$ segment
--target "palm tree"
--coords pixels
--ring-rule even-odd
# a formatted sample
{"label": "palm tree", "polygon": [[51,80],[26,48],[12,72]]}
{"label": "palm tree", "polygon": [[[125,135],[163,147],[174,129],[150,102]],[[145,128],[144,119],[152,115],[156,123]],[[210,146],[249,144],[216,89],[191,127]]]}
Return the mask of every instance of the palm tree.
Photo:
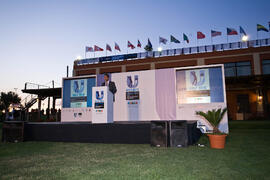
{"label": "palm tree", "polygon": [[16,104],[20,103],[21,99],[18,95],[18,94],[15,93],[10,91],[11,92],[5,93],[6,92],[1,92],[0,101],[0,108],[2,108],[2,110],[5,110],[6,118],[7,120],[10,105],[12,104]]}
{"label": "palm tree", "polygon": [[218,133],[222,133],[221,132],[218,128],[219,125],[225,114],[227,110],[227,108],[224,108],[223,111],[220,107],[218,110],[214,109],[210,111],[210,110],[206,112],[207,113],[201,111],[197,111],[196,114],[201,116],[205,118],[211,125],[213,128],[213,132],[214,134]]}

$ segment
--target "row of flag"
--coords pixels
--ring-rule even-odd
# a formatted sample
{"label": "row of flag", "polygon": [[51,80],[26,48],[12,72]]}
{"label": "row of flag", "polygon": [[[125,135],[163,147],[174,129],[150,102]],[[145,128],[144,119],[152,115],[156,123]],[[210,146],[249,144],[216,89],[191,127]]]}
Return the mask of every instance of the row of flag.
{"label": "row of flag", "polygon": [[[227,28],[227,36],[234,35],[238,35],[238,34],[246,36],[247,35],[244,29],[240,26],[239,29],[239,33],[236,29],[232,28]],[[95,45],[92,47],[86,46],[85,52],[89,52],[104,51],[104,49]],[[269,32],[270,30],[270,21],[269,24],[269,29],[268,29],[264,26],[260,24],[257,24],[257,32],[262,31]],[[211,38],[222,35],[222,33],[221,31],[211,30]],[[203,32],[199,31],[197,33],[197,40],[206,38],[206,36]],[[180,40],[179,40],[175,37],[172,35],[170,35],[170,42],[172,43],[176,43],[176,44],[180,43]],[[164,44],[166,45],[168,41],[169,40],[163,37],[159,37],[159,44]],[[130,41],[127,41],[127,48],[134,49],[136,48]],[[189,43],[189,39],[187,35],[184,32],[183,34],[183,41]],[[121,50],[119,45],[115,42],[114,47],[114,49],[120,52]],[[146,47],[151,48],[152,48],[152,44],[149,38],[148,37],[148,42],[146,46]],[[106,44],[106,51],[108,51],[112,52],[112,49],[110,45],[108,44]],[[139,39],[137,42],[137,48],[139,48],[143,47]]]}
{"label": "row of flag", "polygon": [[[104,49],[96,45],[93,46],[95,47],[91,47],[87,46],[86,47],[85,51],[88,52],[104,51]],[[128,48],[135,49],[135,46],[129,41],[128,40],[127,46]],[[114,49],[119,51],[120,52],[121,50],[119,45],[115,42],[114,47]],[[106,51],[108,51],[112,52],[112,49],[110,45],[108,44],[106,44]],[[142,46],[140,41],[138,39],[137,46],[139,48],[143,47]],[[149,39],[147,40],[151,43]]]}

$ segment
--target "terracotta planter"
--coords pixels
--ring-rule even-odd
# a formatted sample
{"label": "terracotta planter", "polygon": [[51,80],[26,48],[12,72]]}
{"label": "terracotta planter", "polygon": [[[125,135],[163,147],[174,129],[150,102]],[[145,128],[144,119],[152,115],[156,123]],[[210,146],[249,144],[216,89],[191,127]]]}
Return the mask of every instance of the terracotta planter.
{"label": "terracotta planter", "polygon": [[225,148],[226,136],[227,136],[226,134],[222,135],[217,135],[209,134],[207,135],[209,138],[211,148],[218,149],[223,149]]}

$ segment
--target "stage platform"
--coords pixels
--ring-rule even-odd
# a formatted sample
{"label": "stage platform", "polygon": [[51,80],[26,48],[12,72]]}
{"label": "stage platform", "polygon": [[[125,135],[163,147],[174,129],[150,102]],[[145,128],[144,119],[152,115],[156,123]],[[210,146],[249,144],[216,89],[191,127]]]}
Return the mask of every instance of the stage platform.
{"label": "stage platform", "polygon": [[[104,143],[127,144],[150,144],[151,138],[151,121],[144,122],[140,121],[141,122],[117,122],[106,124],[93,124],[90,122],[25,122],[24,127],[24,141],[40,141],[63,142],[74,142],[97,143]],[[196,122],[187,122],[188,140],[189,145],[193,144],[198,141],[201,134],[199,129],[196,128]]]}

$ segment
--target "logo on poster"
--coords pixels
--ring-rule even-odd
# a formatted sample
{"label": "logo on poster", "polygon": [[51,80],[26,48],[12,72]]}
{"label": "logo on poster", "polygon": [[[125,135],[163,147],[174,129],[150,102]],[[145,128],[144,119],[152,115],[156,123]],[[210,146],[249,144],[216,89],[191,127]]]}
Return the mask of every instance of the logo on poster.
{"label": "logo on poster", "polygon": [[194,70],[186,71],[186,86],[187,90],[208,90],[210,89],[209,82],[209,74],[208,69],[202,69],[198,70]]}
{"label": "logo on poster", "polygon": [[139,88],[137,88],[139,84],[139,77],[138,75],[134,75],[134,79],[132,79],[132,76],[127,76],[127,84],[128,88],[126,90],[126,100],[137,100],[141,99],[139,97]]}
{"label": "logo on poster", "polygon": [[99,100],[103,100],[104,96],[104,91],[103,90],[101,91],[96,91],[96,99]]}
{"label": "logo on poster", "polygon": [[86,96],[87,82],[85,79],[82,79],[78,80],[72,80],[71,83],[71,97],[79,97]]}
{"label": "logo on poster", "polygon": [[134,77],[134,81],[132,81],[132,77],[131,76],[127,76],[127,86],[130,88],[136,88],[137,87],[139,82],[138,81],[138,75],[135,75]]}

